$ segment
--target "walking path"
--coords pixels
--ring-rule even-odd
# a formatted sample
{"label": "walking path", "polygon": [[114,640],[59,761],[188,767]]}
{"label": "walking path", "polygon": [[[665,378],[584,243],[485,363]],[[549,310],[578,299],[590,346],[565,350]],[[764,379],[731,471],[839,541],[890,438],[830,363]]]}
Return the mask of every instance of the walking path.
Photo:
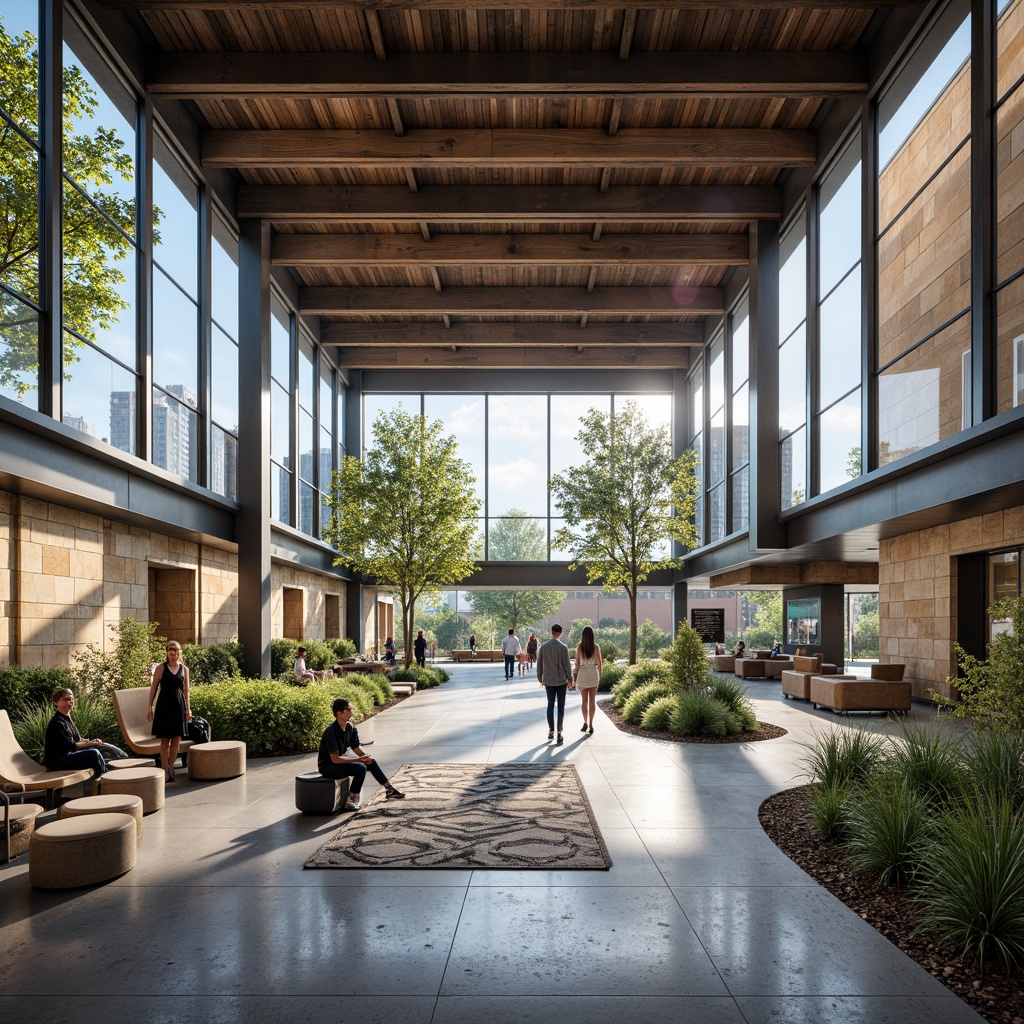
{"label": "walking path", "polygon": [[173,1022],[463,1024],[605,1024],[786,1022],[964,1024],[982,1019],[779,852],[757,823],[757,807],[766,796],[802,781],[797,763],[815,728],[832,727],[839,719],[781,700],[777,683],[750,684],[759,716],[790,731],[784,739],[746,744],[698,745],[645,740],[620,733],[599,713],[593,737],[581,736],[578,697],[569,696],[564,747],[547,743],[543,693],[532,678],[504,681],[502,664],[455,666],[452,680],[367,721],[359,730],[387,771],[414,762],[570,761],[576,764],[614,862],[610,871],[303,870],[303,862],[340,824],[294,812],[293,776],[314,766],[314,756],[252,761],[245,777],[221,783],[177,782],[163,810],[146,818],[137,868],[121,879],[91,890],[46,894],[29,888],[26,857],[0,871],[0,1020],[83,1024],[118,1019]]}

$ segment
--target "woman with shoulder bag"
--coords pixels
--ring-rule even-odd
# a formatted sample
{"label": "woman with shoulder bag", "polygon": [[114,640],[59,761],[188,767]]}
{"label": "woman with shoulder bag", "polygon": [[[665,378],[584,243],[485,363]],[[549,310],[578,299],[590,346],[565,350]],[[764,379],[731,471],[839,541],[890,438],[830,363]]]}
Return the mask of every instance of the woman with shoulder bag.
{"label": "woman with shoulder bag", "polygon": [[584,724],[580,731],[592,735],[594,731],[593,721],[596,708],[596,694],[603,666],[600,648],[595,642],[594,631],[589,625],[583,628],[580,642],[576,649],[574,679],[581,695]]}
{"label": "woman with shoulder bag", "polygon": [[[181,662],[181,647],[177,642],[169,641],[166,648],[167,660],[155,669],[149,691],[149,708],[147,719],[152,722],[152,735],[160,739],[161,753],[161,764],[168,782],[174,782],[174,766],[177,759],[180,740],[188,737],[188,725],[192,718],[189,701],[189,669]],[[155,710],[153,706],[154,695],[156,699]]]}

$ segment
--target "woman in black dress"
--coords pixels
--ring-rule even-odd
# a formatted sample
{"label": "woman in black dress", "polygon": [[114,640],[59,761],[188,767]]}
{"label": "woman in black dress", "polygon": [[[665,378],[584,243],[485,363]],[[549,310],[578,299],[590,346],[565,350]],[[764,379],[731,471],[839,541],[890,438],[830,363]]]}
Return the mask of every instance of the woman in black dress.
{"label": "woman in black dress", "polygon": [[[152,723],[152,735],[161,739],[161,766],[165,771],[167,781],[174,782],[174,766],[178,755],[179,741],[187,736],[187,727],[192,718],[189,701],[189,670],[181,661],[181,647],[177,642],[169,641],[166,648],[167,660],[154,671],[149,694],[149,709],[147,717]],[[153,700],[159,689],[154,710]]]}

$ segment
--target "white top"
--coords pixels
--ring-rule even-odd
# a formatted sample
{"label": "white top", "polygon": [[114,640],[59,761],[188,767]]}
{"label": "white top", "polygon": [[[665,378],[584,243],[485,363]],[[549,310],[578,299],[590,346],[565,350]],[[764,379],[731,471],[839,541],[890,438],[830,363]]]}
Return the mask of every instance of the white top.
{"label": "white top", "polygon": [[502,641],[502,650],[504,655],[511,656],[519,654],[521,649],[519,639],[514,635],[506,635]]}
{"label": "white top", "polygon": [[295,660],[294,667],[294,672],[296,676],[302,676],[307,670],[304,658],[299,657]]}

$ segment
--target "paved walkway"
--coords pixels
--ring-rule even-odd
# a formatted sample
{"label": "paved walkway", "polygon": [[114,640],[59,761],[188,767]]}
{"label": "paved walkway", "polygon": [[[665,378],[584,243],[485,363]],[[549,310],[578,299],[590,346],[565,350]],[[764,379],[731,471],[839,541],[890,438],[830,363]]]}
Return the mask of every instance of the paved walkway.
{"label": "paved walkway", "polygon": [[165,809],[146,818],[137,868],[121,879],[93,890],[48,894],[29,888],[26,858],[0,869],[0,1020],[41,1024],[128,1019],[149,1022],[468,1024],[604,1024],[784,1022],[962,1024],[982,1019],[781,854],[762,832],[755,813],[764,797],[801,781],[796,764],[814,729],[834,725],[835,717],[781,700],[777,683],[749,683],[761,718],[790,730],[784,739],[750,744],[698,745],[642,740],[618,732],[600,714],[593,737],[581,736],[578,699],[570,695],[564,747],[547,744],[542,693],[533,679],[504,682],[501,664],[455,667],[453,680],[368,721],[359,731],[385,766],[432,761],[570,760],[577,765],[615,864],[609,872],[303,870],[303,861],[339,824],[294,813],[293,776],[313,766],[311,757],[255,761],[238,781],[171,785]]}

